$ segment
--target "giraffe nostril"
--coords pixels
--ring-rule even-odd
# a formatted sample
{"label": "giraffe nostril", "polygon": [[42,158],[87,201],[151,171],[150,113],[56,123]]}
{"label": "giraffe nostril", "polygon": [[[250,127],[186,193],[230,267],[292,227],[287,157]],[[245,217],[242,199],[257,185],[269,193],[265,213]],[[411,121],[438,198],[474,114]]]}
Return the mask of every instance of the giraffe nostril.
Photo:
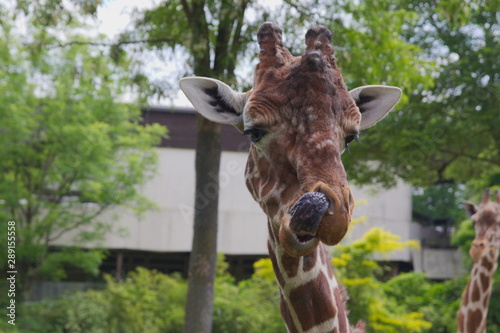
{"label": "giraffe nostril", "polygon": [[324,214],[329,215],[333,215],[335,206],[333,199],[328,196],[327,194],[322,191],[322,186],[320,185],[314,190],[310,192],[313,193],[319,193],[325,196],[327,201],[328,201],[328,207],[325,212]]}
{"label": "giraffe nostril", "polygon": [[481,241],[473,241],[472,245],[476,247],[483,247],[485,246],[485,242]]}

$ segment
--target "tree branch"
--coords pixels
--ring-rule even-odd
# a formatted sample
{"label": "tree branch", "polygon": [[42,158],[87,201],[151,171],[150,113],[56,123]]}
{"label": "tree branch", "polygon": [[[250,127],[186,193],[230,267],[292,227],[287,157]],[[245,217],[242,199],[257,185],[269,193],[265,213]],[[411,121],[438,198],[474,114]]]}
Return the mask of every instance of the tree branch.
{"label": "tree branch", "polygon": [[192,12],[191,8],[186,0],[180,0],[181,3],[187,19],[188,19],[188,22],[192,17]]}
{"label": "tree branch", "polygon": [[103,204],[99,206],[99,208],[95,212],[87,216],[82,216],[80,220],[60,230],[55,232],[51,235],[48,235],[47,241],[46,244],[47,246],[51,243],[60,238],[61,236],[70,231],[75,230],[79,227],[84,225],[98,216],[105,210],[111,206],[111,205],[107,204]]}
{"label": "tree branch", "polygon": [[488,163],[495,165],[500,166],[500,161],[486,158],[480,158],[480,157],[461,152],[457,152],[450,150],[442,148],[438,148],[439,152],[450,154],[456,157],[463,157],[471,159]]}
{"label": "tree branch", "polygon": [[75,41],[71,41],[66,43],[50,44],[46,47],[50,49],[66,47],[74,45],[81,45],[104,46],[118,46],[130,44],[134,44],[149,43],[153,44],[158,43],[166,43],[175,44],[179,42],[175,40],[167,38],[154,38],[156,39],[136,40],[120,41],[115,43],[103,42],[97,42]]}

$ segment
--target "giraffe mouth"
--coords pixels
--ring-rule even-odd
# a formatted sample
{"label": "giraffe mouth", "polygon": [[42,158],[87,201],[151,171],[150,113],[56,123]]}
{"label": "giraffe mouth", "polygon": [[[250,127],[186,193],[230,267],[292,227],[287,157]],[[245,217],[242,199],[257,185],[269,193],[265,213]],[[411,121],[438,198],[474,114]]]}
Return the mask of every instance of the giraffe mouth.
{"label": "giraffe mouth", "polygon": [[295,204],[291,207],[290,212],[291,218],[289,226],[298,242],[303,243],[309,242],[311,240],[316,236],[319,226],[325,213],[331,209],[332,204],[329,198],[323,192],[307,192],[299,198]]}
{"label": "giraffe mouth", "polygon": [[299,243],[306,243],[312,240],[316,236],[308,235],[300,235],[296,233],[294,234],[296,239]]}

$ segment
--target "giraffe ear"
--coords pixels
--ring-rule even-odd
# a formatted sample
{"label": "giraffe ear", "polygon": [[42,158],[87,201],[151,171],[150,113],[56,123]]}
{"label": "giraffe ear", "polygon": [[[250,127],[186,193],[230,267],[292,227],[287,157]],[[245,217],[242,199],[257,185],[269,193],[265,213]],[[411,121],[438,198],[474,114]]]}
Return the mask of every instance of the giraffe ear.
{"label": "giraffe ear", "polygon": [[364,86],[356,88],[349,92],[355,101],[362,115],[360,127],[361,130],[371,127],[385,116],[394,106],[399,100],[402,94],[402,92],[400,88],[389,86],[374,85],[370,86]]}
{"label": "giraffe ear", "polygon": [[463,204],[465,211],[469,218],[477,212],[478,208],[474,203],[467,201],[463,203]]}
{"label": "giraffe ear", "polygon": [[198,112],[208,119],[217,123],[233,125],[241,131],[243,127],[243,119],[242,115],[244,107],[248,98],[247,94],[233,91],[229,86],[219,80],[201,77],[189,77],[180,80],[180,86],[182,90]]}

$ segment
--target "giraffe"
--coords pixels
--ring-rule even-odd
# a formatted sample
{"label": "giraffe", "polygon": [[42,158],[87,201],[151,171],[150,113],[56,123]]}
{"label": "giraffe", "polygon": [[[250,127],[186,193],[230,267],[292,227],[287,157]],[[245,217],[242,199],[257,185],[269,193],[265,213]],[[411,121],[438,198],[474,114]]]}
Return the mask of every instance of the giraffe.
{"label": "giraffe", "polygon": [[500,195],[499,190],[495,191],[495,201],[490,201],[490,191],[486,190],[479,207],[470,202],[465,202],[464,205],[466,212],[473,222],[476,234],[474,239],[471,245],[469,253],[473,260],[473,264],[470,278],[462,295],[462,301],[459,309],[457,313],[457,319],[458,333],[485,333],[487,324],[486,320],[488,311],[489,301],[491,294],[494,275],[497,268],[500,244]]}
{"label": "giraffe", "polygon": [[379,86],[364,86],[348,91],[338,68],[331,43],[332,33],[324,26],[315,26],[306,32],[306,51],[302,56],[294,57],[284,45],[281,28],[273,22],[266,22],[258,29],[257,40],[260,48],[259,61],[255,69],[253,89],[245,93],[236,92],[224,83],[214,79],[197,77],[185,78],[180,81],[181,88],[198,112],[215,122],[233,125],[252,141],[245,171],[247,188],[268,217],[268,249],[280,291],[280,309],[288,332],[363,332],[364,323],[359,323],[352,329],[348,322],[344,294],[332,271],[329,252],[325,246],[337,244],[344,236],[349,226],[354,203],[340,156],[352,140],[358,141],[360,130],[370,127],[387,114],[400,99],[402,91],[397,87]]}

